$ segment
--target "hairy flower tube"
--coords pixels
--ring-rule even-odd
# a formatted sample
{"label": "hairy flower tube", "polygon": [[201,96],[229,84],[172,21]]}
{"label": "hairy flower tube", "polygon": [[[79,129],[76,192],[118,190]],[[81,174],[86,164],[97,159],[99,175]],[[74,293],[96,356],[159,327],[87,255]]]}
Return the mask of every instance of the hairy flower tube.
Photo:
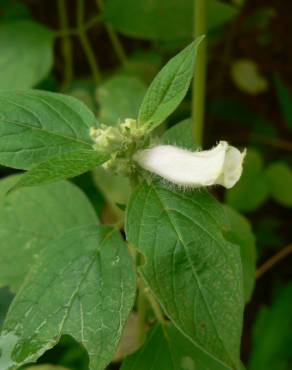
{"label": "hairy flower tube", "polygon": [[192,188],[215,185],[221,185],[227,188],[233,187],[239,179],[241,175],[243,162],[246,151],[241,152],[236,148],[221,140],[218,145],[210,150],[194,152],[169,145],[161,145],[148,149],[138,151],[133,158],[141,167],[173,183],[183,187]]}

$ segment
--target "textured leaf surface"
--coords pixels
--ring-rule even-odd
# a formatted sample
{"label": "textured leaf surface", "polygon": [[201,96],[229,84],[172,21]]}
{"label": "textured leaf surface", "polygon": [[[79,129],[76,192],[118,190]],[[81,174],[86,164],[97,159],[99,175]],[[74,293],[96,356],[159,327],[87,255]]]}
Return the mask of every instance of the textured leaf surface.
{"label": "textured leaf surface", "polygon": [[197,149],[197,147],[195,143],[193,138],[192,121],[190,118],[188,118],[176,124],[170,128],[163,134],[162,139],[162,143],[167,144],[174,145],[179,147],[188,149],[193,150]]}
{"label": "textured leaf surface", "polygon": [[141,105],[139,113],[139,124],[148,126],[152,129],[159,125],[161,123],[174,111],[185,96],[193,76],[194,67],[197,51],[202,38],[199,38],[189,45],[183,50],[169,61],[157,75],[154,79],[149,87]]}
{"label": "textured leaf surface", "polygon": [[[71,228],[79,226],[98,222],[97,217],[93,208],[83,193],[74,185],[68,182],[63,181],[55,184],[32,188],[23,188],[12,191],[5,197],[0,200],[0,285],[9,285],[14,292],[18,289],[30,267],[34,262],[38,254],[47,242]],[[2,189],[6,189],[17,180],[20,176],[12,176],[0,181],[0,194]]]}
{"label": "textured leaf surface", "polygon": [[22,169],[27,169],[48,159],[57,155],[74,151],[85,150],[91,150],[92,144],[89,134],[89,129],[97,124],[93,113],[89,111],[83,103],[71,97],[53,93],[34,90],[12,91],[0,91],[0,164],[7,166]]}
{"label": "textured leaf surface", "polygon": [[247,219],[235,210],[228,206],[224,206],[225,211],[228,217],[229,222],[229,226],[225,233],[225,237],[231,242],[238,245],[240,247],[240,251],[242,263],[243,273],[243,279],[245,302],[247,302],[250,300],[253,290],[255,282],[256,272],[256,250],[255,237],[252,231],[251,225]]}
{"label": "textured leaf surface", "polygon": [[136,288],[134,271],[131,258],[126,246],[117,231],[105,226],[89,225],[70,230],[59,238],[50,242],[41,254],[37,262],[32,268],[28,276],[14,300],[5,321],[0,339],[0,348],[2,352],[0,358],[0,369],[5,370],[15,369],[20,365],[30,362],[34,362],[44,352],[55,345],[62,334],[70,334],[88,350],[91,370],[103,370],[110,361],[115,351],[122,333],[123,328],[133,304]]}
{"label": "textured leaf surface", "polygon": [[0,89],[30,88],[34,86],[39,82],[47,75],[53,63],[53,48],[54,34],[48,29],[41,25],[31,21],[11,21],[0,25]]}
{"label": "textured leaf surface", "polygon": [[97,93],[97,99],[100,105],[100,109],[99,118],[102,123],[110,125],[115,125],[127,118],[137,118],[140,105],[146,92],[146,87],[145,83],[134,77],[119,75],[111,78],[98,88]]}
{"label": "textured leaf surface", "polygon": [[149,359],[151,359],[151,370],[190,370],[194,369],[199,370],[227,370],[228,368],[212,359],[194,345],[172,325],[169,325],[163,329],[158,325],[152,329],[143,347],[124,361],[121,370],[149,370]]}
{"label": "textured leaf surface", "polygon": [[271,164],[266,170],[266,175],[270,193],[273,198],[279,203],[284,206],[288,207],[292,207],[292,171],[288,164],[284,162],[279,161]]}
{"label": "textured leaf surface", "polygon": [[212,357],[230,369],[238,368],[243,305],[242,276],[242,271],[239,248],[224,239],[220,230],[224,212],[222,208],[213,198],[203,191],[185,193],[164,187],[156,183],[141,185],[133,195],[130,201],[127,216],[126,228],[127,238],[145,255],[145,264],[141,269],[142,274],[166,312],[178,328],[190,339]]}
{"label": "textured leaf surface", "polygon": [[252,352],[248,368],[250,370],[258,370],[262,369],[277,370],[287,370],[291,368],[292,355],[291,351],[292,331],[292,284],[290,283],[277,294],[273,303],[270,307],[263,307],[259,312],[254,326]]}
{"label": "textured leaf surface", "polygon": [[67,153],[54,157],[53,157],[31,169],[21,177],[19,182],[16,185],[16,187],[27,186],[31,186],[41,184],[45,184],[60,180],[77,176],[94,168],[100,165],[109,159],[109,155],[92,150],[78,150],[80,151]]}
{"label": "textured leaf surface", "polygon": [[[191,39],[193,34],[193,21],[194,17],[193,0],[107,0],[105,10],[105,19],[121,32],[129,36],[133,37],[157,40],[170,40]],[[213,29],[223,24],[234,17],[237,13],[236,8],[216,0],[207,0],[207,12],[208,18],[207,23],[209,29]]]}

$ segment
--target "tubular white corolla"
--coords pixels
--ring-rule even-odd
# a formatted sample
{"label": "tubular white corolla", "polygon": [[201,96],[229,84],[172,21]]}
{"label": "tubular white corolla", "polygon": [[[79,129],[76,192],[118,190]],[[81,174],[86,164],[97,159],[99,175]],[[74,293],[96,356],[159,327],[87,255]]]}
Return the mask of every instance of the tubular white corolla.
{"label": "tubular white corolla", "polygon": [[147,149],[138,151],[134,156],[134,160],[143,168],[162,177],[167,180],[180,186],[192,188],[204,186],[209,186],[218,184],[228,188],[233,187],[240,177],[242,172],[242,166],[246,151],[241,152],[236,148],[221,140],[218,145],[210,150],[193,152],[170,145],[162,145]]}

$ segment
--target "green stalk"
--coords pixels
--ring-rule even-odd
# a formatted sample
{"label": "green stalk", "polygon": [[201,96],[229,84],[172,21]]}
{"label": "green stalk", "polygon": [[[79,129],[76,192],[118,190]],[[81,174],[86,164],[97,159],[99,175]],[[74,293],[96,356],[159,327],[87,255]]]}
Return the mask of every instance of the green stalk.
{"label": "green stalk", "polygon": [[84,22],[84,0],[78,0],[77,5],[77,19],[78,35],[83,49],[88,62],[91,69],[94,81],[97,86],[101,81],[101,75],[99,67],[95,56],[89,40],[88,39],[86,32],[86,28]]}
{"label": "green stalk", "polygon": [[[120,62],[124,65],[127,60],[127,57],[122,44],[118,36],[112,26],[106,23],[105,22],[105,27],[109,37],[113,46],[113,48]],[[104,8],[104,4],[103,0],[96,0],[96,3],[98,7],[102,12]]]}
{"label": "green stalk", "polygon": [[[193,136],[195,141],[198,145],[202,146],[203,140],[204,120],[205,112],[205,101],[206,79],[206,66],[207,58],[206,37],[202,42],[199,48],[196,61],[195,67],[194,78],[192,88],[193,91],[192,106]],[[194,36],[195,38],[206,34],[206,0],[194,0]]]}
{"label": "green stalk", "polygon": [[62,38],[61,41],[61,49],[63,57],[64,63],[64,74],[62,86],[64,90],[68,85],[69,85],[73,78],[74,71],[73,70],[72,43],[70,37],[70,31],[68,23],[67,11],[66,6],[66,0],[57,0],[58,11],[60,27],[60,34]]}

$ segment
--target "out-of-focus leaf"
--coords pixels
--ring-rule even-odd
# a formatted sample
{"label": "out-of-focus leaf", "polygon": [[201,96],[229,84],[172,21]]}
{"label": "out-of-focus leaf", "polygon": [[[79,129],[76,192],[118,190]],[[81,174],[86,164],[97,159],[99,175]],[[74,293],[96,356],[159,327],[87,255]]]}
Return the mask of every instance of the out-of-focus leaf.
{"label": "out-of-focus leaf", "polygon": [[53,32],[41,25],[31,21],[11,21],[0,25],[0,88],[3,89],[29,88],[34,86],[42,80],[47,75],[53,64],[53,46],[54,36]]}
{"label": "out-of-focus leaf", "polygon": [[254,61],[246,59],[242,59],[237,61],[232,64],[231,71],[231,76],[236,86],[242,91],[249,94],[254,95],[260,94],[268,89],[268,80],[263,76],[259,72],[258,67]]}
{"label": "out-of-focus leaf", "polygon": [[9,306],[13,298],[13,294],[9,291],[7,287],[3,288],[0,288],[0,330],[3,322],[7,312]]}
{"label": "out-of-focus leaf", "polygon": [[248,149],[246,159],[245,158],[243,173],[239,181],[233,188],[226,191],[226,195],[225,199],[227,204],[238,210],[247,212],[252,211],[260,207],[266,200],[268,196],[268,186],[266,177],[263,168],[263,164],[262,159],[259,153],[252,149]]}
{"label": "out-of-focus leaf", "polygon": [[39,365],[27,367],[24,369],[29,370],[69,370],[63,367],[54,365],[49,365],[49,364],[47,365]]}
{"label": "out-of-focus leaf", "polygon": [[246,218],[230,207],[225,205],[224,208],[230,223],[229,228],[225,232],[225,237],[231,242],[237,245],[239,244],[242,263],[243,271],[243,278],[244,290],[245,302],[248,302],[250,300],[253,290],[255,282],[256,270],[256,252],[255,237],[252,231],[251,226],[249,222]]}
{"label": "out-of-focus leaf", "polygon": [[100,106],[99,119],[104,124],[115,125],[127,118],[137,118],[140,106],[147,89],[146,84],[138,79],[134,77],[118,75],[111,78],[97,89],[97,100]]}
{"label": "out-of-focus leaf", "polygon": [[276,90],[279,102],[282,112],[284,118],[287,124],[291,129],[292,127],[292,91],[287,87],[279,76],[275,76],[275,82]]}
{"label": "out-of-focus leaf", "polygon": [[4,0],[0,0],[0,16],[1,22],[8,20],[11,20],[26,19],[30,18],[30,14],[28,9],[26,5],[19,0],[8,0],[10,1]]}
{"label": "out-of-focus leaf", "polygon": [[[88,224],[94,222],[99,223],[94,210],[86,197],[75,185],[64,181],[55,184],[32,188],[23,188],[12,191],[0,201],[0,286],[9,285],[12,291],[17,291],[30,267],[46,243],[70,228]],[[20,176],[12,176],[0,181],[0,194],[2,188],[7,189],[7,183],[10,187]]]}
{"label": "out-of-focus leaf", "polygon": [[163,134],[162,138],[162,142],[165,144],[176,145],[176,146],[188,149],[193,150],[198,148],[194,141],[193,137],[192,122],[191,118],[188,118],[176,124],[170,128]]}
{"label": "out-of-focus leaf", "polygon": [[[194,4],[194,0],[108,0],[105,5],[105,19],[114,27],[121,32],[132,37],[154,40],[170,40],[183,39],[190,40],[193,34]],[[232,19],[238,13],[236,7],[226,4],[217,0],[207,0],[207,22],[209,30],[217,27]]]}
{"label": "out-of-focus leaf", "polygon": [[273,162],[266,170],[266,176],[268,181],[269,189],[270,193],[275,200],[282,205],[288,207],[292,207],[292,171],[290,167],[284,162]]}
{"label": "out-of-focus leaf", "polygon": [[275,298],[271,306],[261,308],[257,316],[253,331],[253,336],[251,357],[249,363],[248,370],[287,370],[291,369],[292,359],[291,345],[292,339],[292,284],[290,283],[279,292]]}
{"label": "out-of-focus leaf", "polygon": [[149,364],[151,361],[151,370],[225,370],[230,369],[221,363],[210,357],[203,351],[194,345],[185,337],[171,324],[169,324],[163,328],[159,325],[156,326],[151,330],[143,347],[132,355],[126,358],[122,366],[121,370],[149,370]]}

